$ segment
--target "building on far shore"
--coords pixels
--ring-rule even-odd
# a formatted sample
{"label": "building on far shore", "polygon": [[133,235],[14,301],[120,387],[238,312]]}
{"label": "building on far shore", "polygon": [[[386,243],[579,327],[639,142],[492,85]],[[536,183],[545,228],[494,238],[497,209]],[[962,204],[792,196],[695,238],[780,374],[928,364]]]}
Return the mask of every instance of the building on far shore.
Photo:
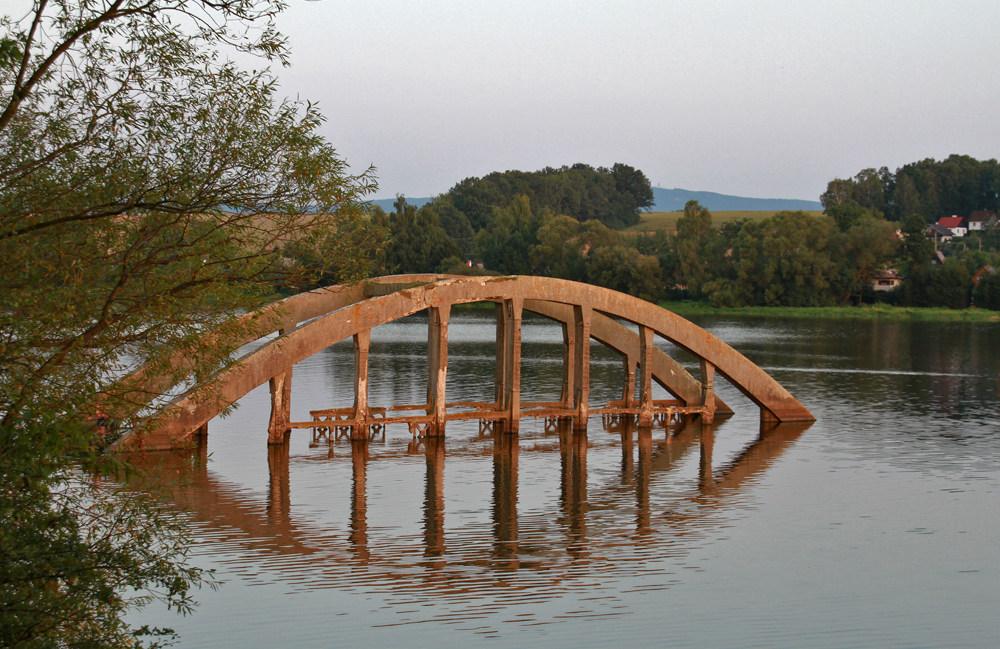
{"label": "building on far shore", "polygon": [[964,217],[956,216],[952,216],[950,217],[943,217],[938,221],[937,225],[941,226],[950,230],[955,237],[964,237],[968,231],[968,226]]}
{"label": "building on far shore", "polygon": [[996,275],[997,271],[990,265],[982,266],[972,277],[972,282],[973,286],[978,287],[981,279],[985,276],[989,276]]}
{"label": "building on far shore", "polygon": [[996,212],[984,210],[976,210],[971,212],[968,218],[968,227],[970,231],[980,231],[995,227],[998,221],[998,216]]}
{"label": "building on far shore", "polygon": [[904,278],[892,270],[885,270],[875,273],[872,278],[873,282],[873,289],[876,291],[890,291],[902,284]]}
{"label": "building on far shore", "polygon": [[936,247],[938,241],[945,243],[952,240],[954,233],[948,228],[939,224],[930,224],[928,227],[927,234],[928,238],[934,238]]}

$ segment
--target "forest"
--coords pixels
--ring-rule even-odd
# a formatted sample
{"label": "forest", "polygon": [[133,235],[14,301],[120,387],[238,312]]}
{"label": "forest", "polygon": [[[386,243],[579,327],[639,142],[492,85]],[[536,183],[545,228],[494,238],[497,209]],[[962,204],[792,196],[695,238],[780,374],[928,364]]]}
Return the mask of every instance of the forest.
{"label": "forest", "polygon": [[[438,272],[543,275],[585,282],[618,290],[652,301],[686,299],[707,301],[715,306],[835,306],[877,301],[904,306],[980,307],[1000,310],[1000,277],[987,272],[973,286],[973,277],[985,266],[1000,268],[1000,230],[995,228],[937,247],[924,231],[942,215],[967,215],[974,210],[997,211],[1000,190],[1000,167],[995,160],[981,161],[955,154],[940,162],[930,159],[905,165],[895,171],[866,169],[849,179],[833,179],[821,197],[825,210],[822,215],[785,211],[764,219],[714,224],[711,213],[694,201],[689,202],[674,232],[637,233],[624,231],[653,203],[650,184],[642,171],[620,163],[607,170],[582,164],[534,172],[506,171],[464,180],[418,209],[399,196],[391,213],[375,208],[372,221],[387,237],[372,272],[385,273]],[[875,293],[874,276],[890,268],[906,278],[897,291]]]}

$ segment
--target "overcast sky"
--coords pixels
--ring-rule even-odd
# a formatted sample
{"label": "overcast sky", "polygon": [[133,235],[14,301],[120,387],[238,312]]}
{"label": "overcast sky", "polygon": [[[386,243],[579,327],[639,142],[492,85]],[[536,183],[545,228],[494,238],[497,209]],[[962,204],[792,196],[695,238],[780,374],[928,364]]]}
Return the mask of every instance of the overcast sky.
{"label": "overcast sky", "polygon": [[408,0],[293,0],[278,25],[290,38],[293,67],[279,71],[284,93],[318,102],[328,119],[323,132],[353,167],[376,165],[380,182],[379,198],[401,193],[414,197],[439,194],[463,178],[506,169],[529,170],[582,162],[597,166],[623,162],[642,169],[655,185],[757,197],[817,199],[831,177],[852,175],[864,167],[897,166],[919,159],[962,153],[982,159],[1000,157],[1000,0],[901,1],[739,0],[636,1],[542,0],[496,2]]}

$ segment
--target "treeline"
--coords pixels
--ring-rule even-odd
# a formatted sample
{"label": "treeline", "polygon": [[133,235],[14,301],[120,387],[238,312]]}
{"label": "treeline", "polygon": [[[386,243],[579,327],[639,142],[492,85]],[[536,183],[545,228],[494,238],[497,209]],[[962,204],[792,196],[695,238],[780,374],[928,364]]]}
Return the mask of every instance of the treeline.
{"label": "treeline", "polygon": [[820,199],[828,214],[834,216],[854,206],[880,212],[889,221],[900,221],[916,213],[930,223],[937,222],[940,218],[955,215],[966,217],[974,210],[997,211],[1000,207],[1000,166],[996,159],[981,161],[962,155],[952,155],[940,162],[930,158],[902,166],[893,173],[887,167],[864,169],[852,178],[831,180]]}
{"label": "treeline", "polygon": [[[502,272],[519,272],[530,274],[526,261],[538,230],[553,215],[565,216],[579,223],[593,222],[611,231],[639,223],[640,212],[653,204],[652,187],[643,172],[620,162],[609,168],[579,164],[557,168],[546,168],[536,172],[509,171],[492,173],[482,178],[468,178],[418,209],[399,197],[392,212],[386,213],[376,206],[373,221],[389,233],[383,267],[398,272],[434,272],[455,267],[457,261],[475,260],[485,262],[488,268]],[[497,240],[510,248],[507,254],[499,254]],[[520,261],[504,260],[507,256]]]}
{"label": "treeline", "polygon": [[[394,212],[375,216],[389,233],[383,272],[489,273],[550,276],[595,284],[654,301],[666,299],[706,300],[716,306],[832,306],[877,301],[909,306],[943,306],[963,309],[971,303],[1000,310],[1000,276],[986,274],[974,291],[971,277],[984,265],[1000,266],[998,231],[986,234],[986,251],[958,249],[969,244],[952,244],[944,264],[938,264],[933,241],[928,239],[923,218],[915,214],[901,224],[888,221],[877,211],[859,208],[850,220],[785,210],[762,220],[745,219],[716,226],[709,211],[694,201],[688,203],[675,232],[635,233],[615,231],[597,219],[581,220],[532,203],[528,196],[518,195],[505,207],[495,207],[489,223],[471,237],[471,252],[464,251],[443,226],[438,201],[417,209],[398,198]],[[880,273],[891,267],[906,278],[899,290],[875,293],[873,285]],[[467,267],[467,259],[483,264],[483,271]]]}
{"label": "treeline", "polygon": [[[384,241],[370,270],[371,275],[398,273],[507,274],[551,276],[603,286],[651,300],[676,299],[706,300],[717,306],[830,306],[880,301],[902,305],[962,308],[972,304],[1000,310],[1000,278],[987,272],[974,290],[972,278],[983,266],[1000,267],[1000,228],[942,247],[947,256],[943,263],[926,235],[927,212],[911,211],[896,222],[889,218],[905,207],[911,178],[918,177],[922,193],[911,208],[962,212],[958,204],[986,210],[995,204],[996,161],[979,162],[961,155],[939,163],[929,160],[904,166],[894,174],[866,170],[853,179],[832,181],[823,199],[828,206],[823,215],[786,211],[761,220],[745,219],[716,226],[709,211],[694,201],[688,203],[673,232],[640,233],[622,232],[652,201],[651,185],[641,171],[619,163],[610,169],[579,165],[530,173],[514,171],[467,179],[419,209],[399,197],[390,213],[376,207],[368,228],[338,233],[322,257],[336,259],[335,249]],[[890,292],[873,290],[879,274],[890,269],[906,277],[900,289]],[[330,284],[343,272],[335,268],[327,279]]]}
{"label": "treeline", "polygon": [[[639,251],[658,256],[666,280],[674,279],[673,295],[706,300],[719,307],[760,306],[831,306],[879,301],[904,306],[966,308],[971,304],[1000,311],[1000,275],[984,273],[974,288],[972,278],[984,266],[1000,267],[999,242],[995,232],[988,233],[986,250],[968,249],[975,237],[948,247],[949,256],[941,264],[932,240],[927,238],[925,221],[918,215],[911,215],[902,224],[890,222],[877,213],[864,210],[856,219],[841,222],[828,214],[815,216],[802,212],[781,212],[760,221],[746,220],[725,224],[717,230],[712,227],[710,213],[696,204],[689,203],[673,237],[660,231],[655,236],[636,240]],[[884,270],[892,268],[905,278],[901,286],[892,291],[874,291],[874,283]]]}

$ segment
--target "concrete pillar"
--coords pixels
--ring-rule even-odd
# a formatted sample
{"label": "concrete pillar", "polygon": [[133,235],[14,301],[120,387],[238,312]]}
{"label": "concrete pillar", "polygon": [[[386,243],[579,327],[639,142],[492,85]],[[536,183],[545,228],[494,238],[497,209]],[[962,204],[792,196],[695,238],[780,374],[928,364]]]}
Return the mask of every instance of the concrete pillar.
{"label": "concrete pillar", "polygon": [[441,436],[445,434],[446,414],[446,383],[448,356],[448,327],[450,315],[450,305],[446,304],[439,307],[433,307],[429,309],[428,343],[428,364],[429,368],[428,383],[428,408],[427,412],[432,418],[427,430],[427,436]]}
{"label": "concrete pillar", "polygon": [[638,418],[638,424],[642,427],[648,427],[652,425],[652,354],[655,346],[653,340],[654,333],[652,329],[641,324],[639,328],[640,346],[639,373],[640,377],[640,412]]}
{"label": "concrete pillar", "polygon": [[702,415],[702,423],[710,424],[714,422],[714,415],[716,409],[714,391],[714,383],[715,365],[703,359],[700,361],[702,378],[702,401],[701,405],[708,408],[708,412]]}
{"label": "concrete pillar", "polygon": [[351,432],[351,439],[367,439],[369,426],[368,419],[369,414],[368,397],[368,376],[370,341],[371,330],[365,330],[354,335],[354,391],[355,395],[354,408],[354,420]]}
{"label": "concrete pillar", "polygon": [[623,406],[627,408],[632,406],[635,399],[635,373],[637,362],[635,358],[624,353],[622,357],[624,374],[622,398]]}
{"label": "concrete pillar", "polygon": [[503,405],[507,415],[506,420],[505,433],[515,433],[519,430],[520,410],[521,333],[521,329],[523,306],[523,298],[515,297],[504,301],[505,321],[505,393]]}
{"label": "concrete pillar", "polygon": [[574,305],[574,326],[575,330],[574,353],[574,407],[576,411],[573,426],[574,430],[586,430],[589,411],[590,335],[592,309],[586,305]]}
{"label": "concrete pillar", "polygon": [[575,396],[574,392],[576,351],[576,327],[564,322],[561,324],[563,336],[563,385],[560,399],[562,408],[568,410],[573,409]]}
{"label": "concrete pillar", "polygon": [[499,302],[495,304],[496,322],[496,353],[495,376],[495,400],[499,409],[503,409],[506,392],[507,377],[506,372],[506,333],[507,325],[506,312],[504,302]]}
{"label": "concrete pillar", "polygon": [[290,366],[287,370],[271,378],[269,383],[271,400],[271,411],[268,429],[268,444],[282,444],[290,430],[290,398],[291,388],[292,370]]}

